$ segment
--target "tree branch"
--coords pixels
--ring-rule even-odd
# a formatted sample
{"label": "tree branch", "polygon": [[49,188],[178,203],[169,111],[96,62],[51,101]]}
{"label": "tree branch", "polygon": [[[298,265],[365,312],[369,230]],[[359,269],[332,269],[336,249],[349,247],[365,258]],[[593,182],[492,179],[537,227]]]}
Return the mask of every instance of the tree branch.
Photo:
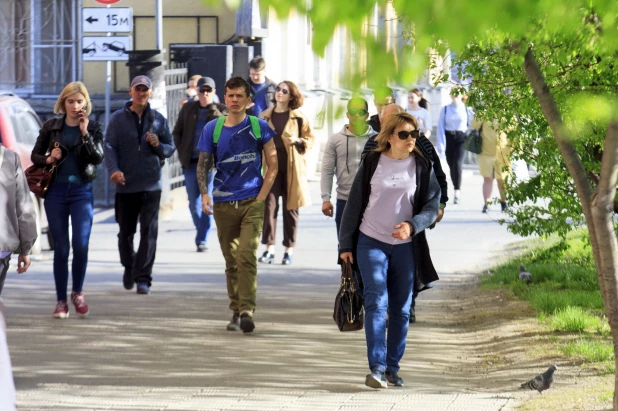
{"label": "tree branch", "polygon": [[599,275],[599,285],[604,301],[613,301],[608,294],[608,288],[611,284],[607,285],[602,275],[603,271],[601,264],[602,257],[599,243],[597,239],[597,231],[591,205],[593,192],[590,182],[587,177],[587,173],[572,141],[569,136],[556,104],[530,45],[525,55],[524,68],[528,78],[538,99],[545,117],[553,133],[562,156],[570,175],[573,179],[582,208],[590,235],[596,268]]}
{"label": "tree branch", "polygon": [[538,99],[546,119],[556,139],[559,148],[568,169],[574,180],[585,214],[590,212],[590,202],[592,195],[592,189],[590,184],[586,177],[587,173],[572,141],[568,136],[568,132],[563,122],[555,101],[551,93],[540,68],[537,63],[532,49],[528,48],[525,56],[524,67],[529,80]]}
{"label": "tree branch", "polygon": [[618,182],[618,113],[614,112],[614,116],[608,125],[602,156],[600,176],[595,193],[594,204],[604,209],[606,208],[608,213],[612,212],[615,207],[616,199],[616,186]]}

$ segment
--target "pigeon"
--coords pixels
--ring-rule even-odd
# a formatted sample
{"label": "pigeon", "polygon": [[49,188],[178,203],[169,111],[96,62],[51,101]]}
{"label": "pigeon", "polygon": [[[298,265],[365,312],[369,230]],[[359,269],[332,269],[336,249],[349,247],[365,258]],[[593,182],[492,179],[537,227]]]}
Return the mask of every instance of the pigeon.
{"label": "pigeon", "polygon": [[521,384],[521,388],[524,389],[537,390],[541,394],[543,393],[541,392],[550,388],[554,380],[553,376],[555,371],[557,370],[557,366],[554,364],[549,367],[544,373],[537,376],[533,379],[525,383]]}
{"label": "pigeon", "polygon": [[530,284],[532,281],[532,275],[528,272],[527,272],[523,266],[524,265],[520,265],[520,268],[519,279],[527,284]]}

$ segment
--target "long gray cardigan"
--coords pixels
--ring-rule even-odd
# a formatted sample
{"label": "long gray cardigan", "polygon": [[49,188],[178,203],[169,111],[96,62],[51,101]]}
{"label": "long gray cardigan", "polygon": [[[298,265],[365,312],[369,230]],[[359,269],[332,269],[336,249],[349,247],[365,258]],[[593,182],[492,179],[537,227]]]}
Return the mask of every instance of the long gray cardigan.
{"label": "long gray cardigan", "polygon": [[[439,279],[432,262],[426,237],[425,230],[437,219],[441,190],[430,161],[421,156],[416,155],[416,180],[417,188],[414,196],[413,217],[407,221],[414,227],[414,233],[410,244],[411,250],[414,254],[415,268],[415,293],[427,289],[427,285]],[[347,252],[353,252],[355,265],[357,261],[356,254],[360,225],[366,208],[368,204],[371,190],[371,179],[377,167],[381,153],[370,151],[362,162],[356,175],[343,214],[339,235],[340,253]]]}

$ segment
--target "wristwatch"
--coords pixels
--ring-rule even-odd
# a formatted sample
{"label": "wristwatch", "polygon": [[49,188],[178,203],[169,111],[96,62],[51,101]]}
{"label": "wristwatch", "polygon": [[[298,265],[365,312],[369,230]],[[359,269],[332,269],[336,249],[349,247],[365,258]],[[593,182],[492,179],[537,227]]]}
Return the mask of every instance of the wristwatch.
{"label": "wristwatch", "polygon": [[440,209],[444,209],[446,206],[446,204],[444,203],[440,203],[439,206]]}

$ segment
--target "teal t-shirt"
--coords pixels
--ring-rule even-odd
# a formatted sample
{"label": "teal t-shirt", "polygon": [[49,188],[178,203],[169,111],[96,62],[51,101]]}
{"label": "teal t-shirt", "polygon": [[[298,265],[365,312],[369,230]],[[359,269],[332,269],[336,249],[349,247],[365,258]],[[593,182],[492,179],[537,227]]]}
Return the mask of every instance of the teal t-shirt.
{"label": "teal t-shirt", "polygon": [[262,163],[262,151],[263,145],[269,142],[275,134],[266,121],[259,119],[261,138],[257,139],[253,134],[248,115],[241,123],[233,127],[224,126],[215,149],[213,139],[216,119],[207,123],[202,132],[198,146],[198,150],[214,154],[216,158],[216,172],[214,180],[213,201],[218,202],[244,200],[258,195],[263,183],[263,178],[261,173]]}
{"label": "teal t-shirt", "polygon": [[78,163],[73,147],[77,140],[81,138],[81,132],[79,126],[69,126],[65,123],[63,126],[62,131],[65,145],[69,149],[67,157],[62,161],[58,168],[56,182],[61,182],[82,183],[84,182],[80,172]]}

